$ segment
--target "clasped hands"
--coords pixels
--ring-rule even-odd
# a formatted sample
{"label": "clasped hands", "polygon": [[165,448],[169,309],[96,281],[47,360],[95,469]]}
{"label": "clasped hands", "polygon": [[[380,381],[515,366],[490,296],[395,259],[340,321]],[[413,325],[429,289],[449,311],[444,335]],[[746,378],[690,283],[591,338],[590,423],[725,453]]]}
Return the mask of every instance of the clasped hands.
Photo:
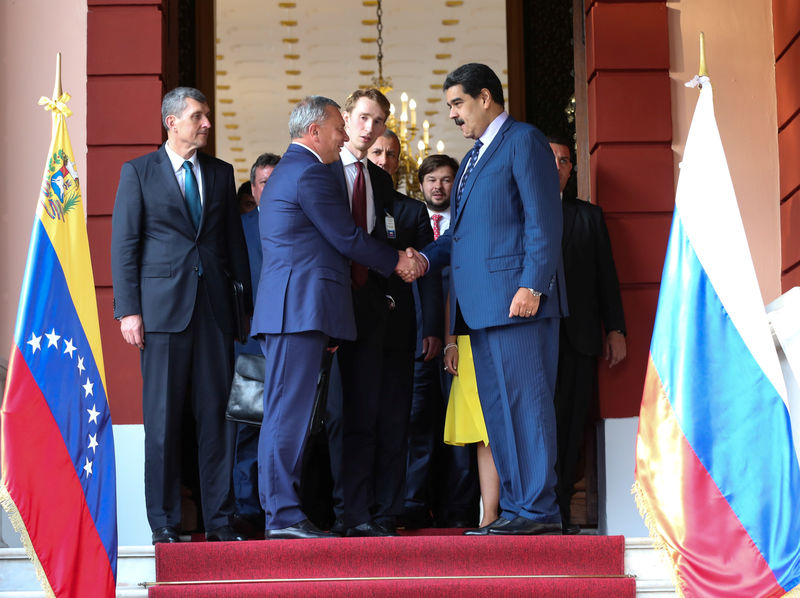
{"label": "clasped hands", "polygon": [[404,281],[409,283],[424,275],[428,267],[427,260],[417,251],[410,247],[403,251],[398,251],[398,261],[395,267],[395,271]]}

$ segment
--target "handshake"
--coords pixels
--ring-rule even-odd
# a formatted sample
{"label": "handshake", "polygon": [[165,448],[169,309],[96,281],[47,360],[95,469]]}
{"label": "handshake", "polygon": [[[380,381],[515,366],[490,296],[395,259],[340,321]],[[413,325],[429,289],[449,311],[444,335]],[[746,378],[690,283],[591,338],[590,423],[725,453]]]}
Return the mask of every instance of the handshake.
{"label": "handshake", "polygon": [[424,275],[428,267],[427,259],[413,248],[409,247],[404,251],[398,251],[399,258],[394,270],[405,282],[409,283]]}

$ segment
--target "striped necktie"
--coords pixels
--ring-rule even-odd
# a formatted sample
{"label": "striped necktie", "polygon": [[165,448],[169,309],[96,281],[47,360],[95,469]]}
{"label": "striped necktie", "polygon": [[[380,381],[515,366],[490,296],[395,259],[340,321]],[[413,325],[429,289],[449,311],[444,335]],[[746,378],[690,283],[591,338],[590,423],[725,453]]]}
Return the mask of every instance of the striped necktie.
{"label": "striped necktie", "polygon": [[459,205],[465,183],[468,178],[478,159],[479,151],[483,144],[479,138],[473,146],[467,166],[460,180],[456,200],[456,204]]}

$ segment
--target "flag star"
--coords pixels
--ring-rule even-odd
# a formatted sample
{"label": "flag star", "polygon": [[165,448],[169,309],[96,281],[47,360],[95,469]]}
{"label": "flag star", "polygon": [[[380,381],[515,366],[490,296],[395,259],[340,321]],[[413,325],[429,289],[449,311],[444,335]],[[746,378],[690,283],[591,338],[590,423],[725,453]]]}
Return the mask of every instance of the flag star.
{"label": "flag star", "polygon": [[32,332],[31,339],[27,342],[33,349],[34,355],[36,351],[41,349],[41,342],[42,336],[37,336]]}
{"label": "flag star", "polygon": [[45,335],[48,339],[48,343],[47,347],[55,346],[56,348],[58,347],[57,343],[60,338],[61,338],[59,335],[55,334],[55,332],[54,327],[49,334],[45,334]]}
{"label": "flag star", "polygon": [[85,369],[86,369],[83,363],[84,359],[83,358],[79,356],[78,359],[77,367],[79,371],[81,375]]}
{"label": "flag star", "polygon": [[86,397],[93,395],[93,389],[94,383],[91,383],[89,378],[88,380],[88,377],[86,383],[83,387],[86,393],[85,396]]}
{"label": "flag star", "polygon": [[90,433],[89,438],[89,443],[88,448],[94,450],[92,451],[96,452],[96,447],[99,446],[99,445],[96,439],[97,435],[91,435]]}
{"label": "flag star", "polygon": [[69,354],[72,359],[73,353],[76,349],[76,348],[72,343],[72,339],[70,339],[65,341],[65,347],[64,354]]}
{"label": "flag star", "polygon": [[101,413],[97,411],[96,410],[96,405],[92,405],[94,406],[90,409],[87,409],[87,413],[89,413],[89,423],[93,422],[97,425],[97,416]]}
{"label": "flag star", "polygon": [[87,477],[92,475],[92,464],[93,462],[88,459],[88,457],[87,456],[85,464],[83,467],[84,471],[87,473]]}

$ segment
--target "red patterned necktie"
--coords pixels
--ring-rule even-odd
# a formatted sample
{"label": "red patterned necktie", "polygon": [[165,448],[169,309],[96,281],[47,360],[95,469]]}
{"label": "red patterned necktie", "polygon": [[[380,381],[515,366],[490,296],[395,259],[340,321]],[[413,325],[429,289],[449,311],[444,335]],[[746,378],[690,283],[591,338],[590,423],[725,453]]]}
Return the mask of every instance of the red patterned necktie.
{"label": "red patterned necktie", "polygon": [[[367,227],[366,186],[362,163],[358,160],[355,164],[357,169],[357,173],[353,187],[351,212],[356,225],[367,232]],[[351,263],[351,277],[353,287],[357,289],[364,285],[368,277],[368,268],[355,262]]]}
{"label": "red patterned necktie", "polygon": [[438,239],[441,233],[440,228],[440,223],[443,217],[441,214],[432,214],[431,217],[433,228],[433,232],[434,240]]}

